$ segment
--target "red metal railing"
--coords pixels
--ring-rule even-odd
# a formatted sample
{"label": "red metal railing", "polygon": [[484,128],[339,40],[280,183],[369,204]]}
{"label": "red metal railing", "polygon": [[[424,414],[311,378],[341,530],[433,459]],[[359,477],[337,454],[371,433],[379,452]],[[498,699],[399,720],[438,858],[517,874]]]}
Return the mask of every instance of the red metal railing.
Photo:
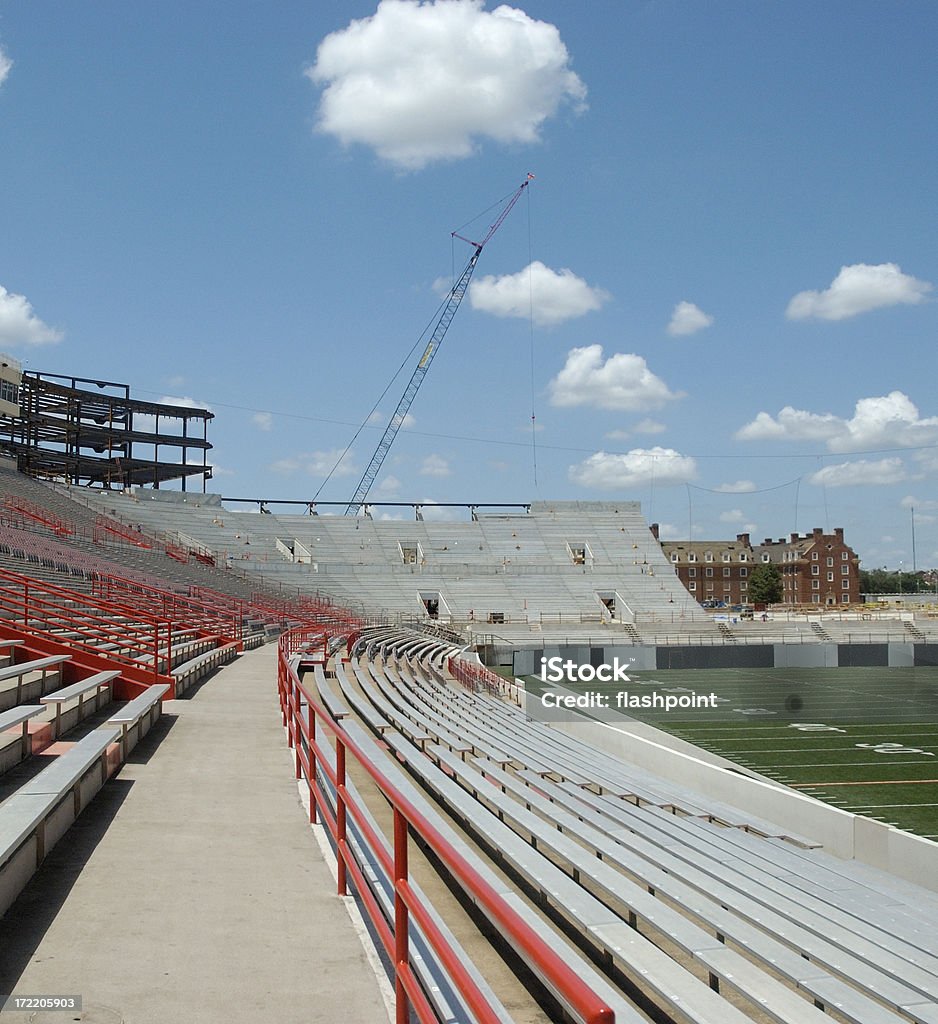
{"label": "red metal railing", "polygon": [[96,519],[93,530],[93,541],[97,544],[103,540],[116,538],[127,542],[134,546],[148,549],[153,546],[139,528],[133,529],[129,526],[100,514]]}
{"label": "red metal railing", "polygon": [[149,614],[172,620],[179,626],[218,636],[228,641],[243,641],[244,603],[235,601],[230,605],[220,605],[191,596],[178,593],[113,574],[99,575],[93,582],[92,591],[95,596],[107,602],[120,602]]}
{"label": "red metal railing", "polygon": [[74,526],[42,506],[21,497],[8,496],[4,503],[7,509],[11,510],[30,520],[46,527],[58,536],[67,536],[75,533]]}
{"label": "red metal railing", "polygon": [[81,653],[85,658],[98,659],[101,667],[120,668],[125,682],[131,687],[158,682],[174,682],[170,675],[172,646],[176,624],[168,618],[145,613],[127,604],[92,597],[84,593],[52,585],[18,573],[0,569],[0,629],[5,637],[19,636],[51,653]]}
{"label": "red metal railing", "polygon": [[[436,956],[480,1024],[504,1024],[410,885],[408,866],[408,829],[418,835],[524,959],[541,977],[549,978],[551,987],[578,1020],[586,1024],[614,1024],[615,1014],[579,977],[570,965],[554,952],[372,761],[367,752],[330,718],[321,704],[301,682],[289,659],[311,641],[326,643],[326,631],[310,629],[287,632],[279,641],[278,680],[283,721],[295,759],[296,779],[304,779],[309,791],[311,823],[321,819],[335,841],[338,863],[338,893],[347,896],[349,876],[394,967],[397,1024],[409,1023],[411,1010],[422,1024],[432,1024],[439,1020],[409,962],[410,918],[418,923]],[[391,854],[347,789],[346,762],[350,754],[380,790],[393,809],[393,850]],[[350,817],[394,885],[394,924],[388,924],[355,857],[346,833]],[[320,771],[334,786],[336,805],[335,814],[316,781]],[[335,746],[335,768],[330,765],[319,737],[323,732],[333,735]],[[306,702],[308,717],[302,714],[302,702]]]}
{"label": "red metal railing", "polygon": [[504,678],[493,672],[482,664],[454,656],[448,659],[447,666],[454,678],[473,692],[485,691],[494,694],[510,695],[511,691],[509,684]]}

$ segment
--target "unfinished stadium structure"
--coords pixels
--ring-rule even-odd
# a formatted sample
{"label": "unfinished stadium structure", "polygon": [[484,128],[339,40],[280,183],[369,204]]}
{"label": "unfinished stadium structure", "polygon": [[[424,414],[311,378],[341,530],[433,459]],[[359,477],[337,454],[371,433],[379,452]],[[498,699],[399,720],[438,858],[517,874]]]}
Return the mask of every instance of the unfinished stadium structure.
{"label": "unfinished stadium structure", "polygon": [[[73,1019],[251,1021],[601,1022],[934,1024],[938,1019],[936,844],[826,803],[634,721],[612,723],[571,715],[551,724],[531,715],[521,680],[552,652],[595,667],[621,651],[636,668],[681,664],[844,664],[864,644],[889,666],[928,662],[936,642],[924,621],[796,621],[718,623],[689,599],[634,501],[466,507],[461,521],[435,519],[415,506],[408,519],[331,515],[311,505],[299,514],[238,510],[218,496],[145,488],[102,489],[34,479],[0,458],[0,912],[0,991],[83,995]],[[34,1019],[24,1004],[6,1007],[13,1021]]]}

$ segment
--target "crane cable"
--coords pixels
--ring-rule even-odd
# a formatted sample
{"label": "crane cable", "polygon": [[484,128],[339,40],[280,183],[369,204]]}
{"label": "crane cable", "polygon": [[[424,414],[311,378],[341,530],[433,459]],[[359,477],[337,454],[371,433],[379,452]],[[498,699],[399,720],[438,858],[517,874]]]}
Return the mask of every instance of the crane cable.
{"label": "crane cable", "polygon": [[355,432],[317,489],[311,500],[315,502],[323,489],[332,477],[349,452],[352,446],[375,414],[390,389],[401,373],[409,364],[415,352],[424,342],[426,335],[446,304],[447,299],[443,299],[417,339],[407,353],[366,416],[357,428]]}
{"label": "crane cable", "polygon": [[535,334],[534,325],[535,321],[534,304],[532,220],[530,194],[528,194],[526,207],[528,215],[528,263],[529,309],[530,356],[531,426],[531,433],[533,484],[536,491],[538,484],[537,450],[536,433],[537,429],[536,416],[536,375],[535,352]]}

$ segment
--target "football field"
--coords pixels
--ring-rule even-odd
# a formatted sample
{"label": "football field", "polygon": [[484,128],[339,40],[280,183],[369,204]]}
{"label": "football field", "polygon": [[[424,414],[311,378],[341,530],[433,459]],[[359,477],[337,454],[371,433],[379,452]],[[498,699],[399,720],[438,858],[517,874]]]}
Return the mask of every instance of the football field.
{"label": "football field", "polygon": [[[938,668],[900,668],[732,670],[683,670],[630,672],[629,692],[681,695],[715,693],[719,699],[718,708],[689,710],[629,709],[630,717],[644,721],[757,772],[845,810],[866,815],[938,841]],[[623,689],[624,684],[566,684],[569,690],[614,692]],[[532,684],[543,689],[544,684],[532,679]]]}

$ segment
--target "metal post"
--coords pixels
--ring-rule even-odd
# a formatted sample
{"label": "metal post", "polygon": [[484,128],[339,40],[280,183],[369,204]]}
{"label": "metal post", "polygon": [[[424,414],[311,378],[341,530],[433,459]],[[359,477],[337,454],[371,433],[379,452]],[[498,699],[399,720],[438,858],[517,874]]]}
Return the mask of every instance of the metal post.
{"label": "metal post", "polygon": [[340,739],[336,736],[336,836],[337,858],[337,886],[338,894],[342,896],[347,895],[346,863],[345,859],[347,850],[346,839],[346,749]]}
{"label": "metal post", "polygon": [[317,778],[317,760],[314,748],[316,740],[316,716],[311,702],[308,706],[308,722],[309,744],[308,748],[309,770],[309,777],[308,781],[310,806],[309,811],[309,820],[311,824],[317,823],[317,793],[318,789]]}
{"label": "metal post", "polygon": [[403,814],[395,807],[393,819],[394,843],[394,875],[395,891],[394,902],[395,924],[395,976],[396,1024],[408,1024],[410,1005],[400,973],[401,969],[406,967],[409,960],[408,909],[398,888],[399,882],[406,882],[408,877],[408,829],[407,822]]}

